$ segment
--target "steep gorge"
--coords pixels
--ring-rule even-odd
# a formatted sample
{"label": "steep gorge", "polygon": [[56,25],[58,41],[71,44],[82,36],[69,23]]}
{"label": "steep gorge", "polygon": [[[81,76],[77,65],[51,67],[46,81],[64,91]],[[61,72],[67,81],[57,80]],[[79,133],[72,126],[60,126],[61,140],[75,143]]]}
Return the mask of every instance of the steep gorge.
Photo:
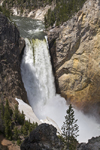
{"label": "steep gorge", "polygon": [[100,104],[100,72],[100,20],[100,4],[99,0],[87,0],[84,5],[82,9],[77,13],[73,17],[58,28],[56,27],[51,29],[48,33],[49,42],[52,59],[54,65],[55,75],[58,82],[61,95],[67,99],[67,101],[73,103],[77,108],[82,109],[86,112],[89,111],[89,108],[95,108],[95,105],[99,112]]}
{"label": "steep gorge", "polygon": [[[93,107],[97,105],[99,109],[100,96],[99,91],[99,80],[100,76],[99,65],[100,61],[99,54],[99,50],[100,46],[99,41],[100,36],[99,23],[100,23],[99,16],[99,12],[100,10],[99,5],[99,1],[93,0],[95,1],[88,0],[85,4],[82,10],[81,10],[70,20],[63,25],[62,28],[52,29],[48,35],[51,49],[53,45],[55,49],[52,49],[51,54],[53,53],[52,57],[54,58],[54,70],[56,70],[55,74],[58,81],[61,94],[63,96],[68,100],[69,100],[78,107],[78,108],[83,109],[86,111],[88,110],[88,106],[93,106]],[[1,84],[3,88],[2,89],[1,93],[3,93],[1,96],[1,100],[6,100],[7,96],[9,100],[12,104],[12,106],[15,102],[13,101],[15,96],[21,98],[26,101],[27,101],[25,89],[24,89],[22,81],[21,81],[19,65],[20,67],[20,60],[24,43],[19,46],[21,42],[20,41],[19,43],[20,39],[18,31],[14,32],[15,34],[15,39],[14,37],[10,30],[6,32],[5,27],[5,26],[10,27],[10,23],[5,23],[4,30],[3,35],[5,33],[10,36],[8,36],[7,42],[11,44],[10,47],[13,51],[9,52],[9,47],[4,42],[2,50],[6,50],[5,53],[7,57],[0,62],[4,63],[0,65],[5,67],[5,63],[9,71],[8,72],[7,72],[4,67],[3,72],[4,76],[8,75],[7,77],[3,77],[2,73],[1,72],[2,77]],[[16,40],[8,42],[11,37]],[[17,62],[12,63],[11,58]],[[16,72],[18,72],[19,76],[15,76]],[[13,48],[11,47],[15,44],[13,43],[17,43]],[[9,83],[8,81],[9,77],[11,79]],[[18,50],[18,55],[16,55],[17,51],[14,50]],[[95,11],[88,11],[92,9]],[[0,37],[3,39],[3,36]],[[12,85],[13,86],[8,86],[8,85]],[[3,43],[2,39],[1,43]],[[11,67],[12,71],[10,71]],[[16,31],[15,27],[14,28]],[[9,68],[8,66],[9,63]]]}

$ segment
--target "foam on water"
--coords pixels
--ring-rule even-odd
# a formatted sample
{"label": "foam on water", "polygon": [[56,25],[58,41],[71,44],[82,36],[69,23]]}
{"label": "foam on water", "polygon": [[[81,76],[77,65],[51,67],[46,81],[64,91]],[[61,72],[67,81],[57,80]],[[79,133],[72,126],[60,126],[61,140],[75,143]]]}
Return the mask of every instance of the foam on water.
{"label": "foam on water", "polygon": [[39,28],[35,30],[28,30],[29,35],[30,34],[33,34],[38,32],[42,32],[43,30],[44,29],[39,29]]}

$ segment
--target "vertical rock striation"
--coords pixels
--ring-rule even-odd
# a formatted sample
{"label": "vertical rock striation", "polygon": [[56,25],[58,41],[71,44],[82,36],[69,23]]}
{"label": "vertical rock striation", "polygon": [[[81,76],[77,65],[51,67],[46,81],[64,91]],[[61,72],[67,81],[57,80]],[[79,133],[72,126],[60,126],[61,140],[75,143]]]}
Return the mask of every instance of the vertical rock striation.
{"label": "vertical rock striation", "polygon": [[6,99],[8,99],[10,103],[11,106],[13,107],[15,103],[15,98],[17,97],[22,99],[26,102],[28,102],[27,99],[27,95],[23,85],[21,77],[20,68],[21,59],[23,51],[25,45],[24,41],[20,38],[19,32],[16,27],[16,26],[11,23],[1,12],[0,14],[0,103],[1,101],[5,102]]}
{"label": "vertical rock striation", "polygon": [[[77,107],[86,111],[88,111],[90,107],[94,107],[95,106],[99,108],[100,108],[100,1],[98,0],[87,0],[84,5],[82,9],[77,13],[71,19],[66,22],[59,28],[55,28],[51,30],[48,34],[49,40],[49,44],[51,45],[50,49],[53,59],[57,79],[58,79],[60,91],[62,96],[63,96]],[[52,43],[55,39],[56,46]],[[57,36],[55,38],[55,32]]]}

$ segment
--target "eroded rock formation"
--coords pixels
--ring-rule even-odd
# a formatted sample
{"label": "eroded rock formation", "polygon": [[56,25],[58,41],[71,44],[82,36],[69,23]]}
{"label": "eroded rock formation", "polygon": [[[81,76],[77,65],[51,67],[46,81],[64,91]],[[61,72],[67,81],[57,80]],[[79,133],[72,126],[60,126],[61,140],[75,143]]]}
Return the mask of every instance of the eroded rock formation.
{"label": "eroded rock formation", "polygon": [[51,54],[52,56],[55,69],[55,73],[59,83],[59,86],[62,97],[63,96],[69,101],[79,108],[84,110],[87,111],[90,106],[94,108],[96,105],[99,109],[100,107],[100,1],[98,0],[87,0],[82,9],[77,13],[70,20],[66,22],[59,28],[55,28],[50,30],[48,34],[50,47]]}
{"label": "eroded rock formation", "polygon": [[9,102],[12,107],[14,107],[15,103],[15,97],[23,99],[25,102],[29,102],[27,100],[27,95],[23,85],[21,77],[20,68],[21,58],[24,46],[24,42],[20,37],[19,32],[15,26],[9,21],[8,20],[4,15],[0,13],[0,103],[1,101],[5,102],[7,98]]}

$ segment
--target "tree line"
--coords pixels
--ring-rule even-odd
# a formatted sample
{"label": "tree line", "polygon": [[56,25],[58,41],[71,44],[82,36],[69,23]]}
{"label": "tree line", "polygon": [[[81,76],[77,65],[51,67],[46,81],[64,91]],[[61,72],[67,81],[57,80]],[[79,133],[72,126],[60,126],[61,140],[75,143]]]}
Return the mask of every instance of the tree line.
{"label": "tree line", "polygon": [[16,142],[17,140],[17,144],[20,145],[23,139],[30,134],[30,132],[38,126],[38,124],[33,122],[33,123],[34,124],[30,123],[30,119],[29,121],[25,120],[25,115],[23,111],[22,112],[21,114],[18,110],[18,106],[16,103],[14,110],[11,109],[9,105],[8,100],[6,100],[6,104],[4,106],[3,101],[0,105],[1,114],[0,118],[2,119],[3,123],[3,133],[7,139],[12,140]]}
{"label": "tree line", "polygon": [[[27,137],[33,129],[35,129],[38,125],[38,124],[33,122],[33,123],[34,124],[30,123],[30,120],[28,121],[25,120],[25,116],[24,112],[20,113],[18,110],[18,106],[16,103],[14,110],[11,109],[9,105],[8,100],[6,100],[6,104],[4,106],[3,101],[0,105],[0,109],[1,113],[0,114],[0,118],[2,118],[3,124],[3,133],[8,140],[13,140],[13,142],[17,142],[18,145],[20,145],[25,137]],[[65,122],[63,124],[61,129],[62,131],[62,133],[59,137],[63,144],[64,148],[63,150],[76,150],[78,143],[77,138],[79,130],[79,126],[77,124],[77,119],[75,119],[75,116],[74,111],[71,104],[68,109],[69,110],[66,110]]]}
{"label": "tree line", "polygon": [[29,12],[32,10],[37,9],[41,7],[45,7],[47,5],[51,5],[53,1],[54,5],[55,3],[55,8],[53,10],[51,9],[50,8],[44,18],[45,26],[47,28],[51,26],[52,27],[53,25],[58,26],[62,24],[72,17],[72,15],[76,12],[81,9],[86,0],[4,0],[2,6],[1,8],[0,6],[0,10],[2,9],[4,13],[5,11],[6,17],[8,12],[8,17],[10,13],[11,14],[12,14],[11,9],[11,8],[15,7],[16,8],[19,10],[20,10],[20,14],[23,14],[23,12],[26,8]]}
{"label": "tree line", "polygon": [[56,0],[56,8],[55,6],[54,10],[49,9],[47,14],[45,16],[45,24],[46,28],[47,28],[54,25],[54,23],[57,27],[58,26],[62,24],[72,17],[72,15],[76,12],[81,9],[86,0]]}
{"label": "tree line", "polygon": [[10,10],[10,13],[12,13],[11,10],[11,8],[15,7],[15,8],[19,9],[21,14],[23,14],[23,12],[26,8],[29,12],[32,10],[37,9],[41,7],[45,7],[48,3],[50,6],[53,0],[4,0],[2,6],[3,9]]}

